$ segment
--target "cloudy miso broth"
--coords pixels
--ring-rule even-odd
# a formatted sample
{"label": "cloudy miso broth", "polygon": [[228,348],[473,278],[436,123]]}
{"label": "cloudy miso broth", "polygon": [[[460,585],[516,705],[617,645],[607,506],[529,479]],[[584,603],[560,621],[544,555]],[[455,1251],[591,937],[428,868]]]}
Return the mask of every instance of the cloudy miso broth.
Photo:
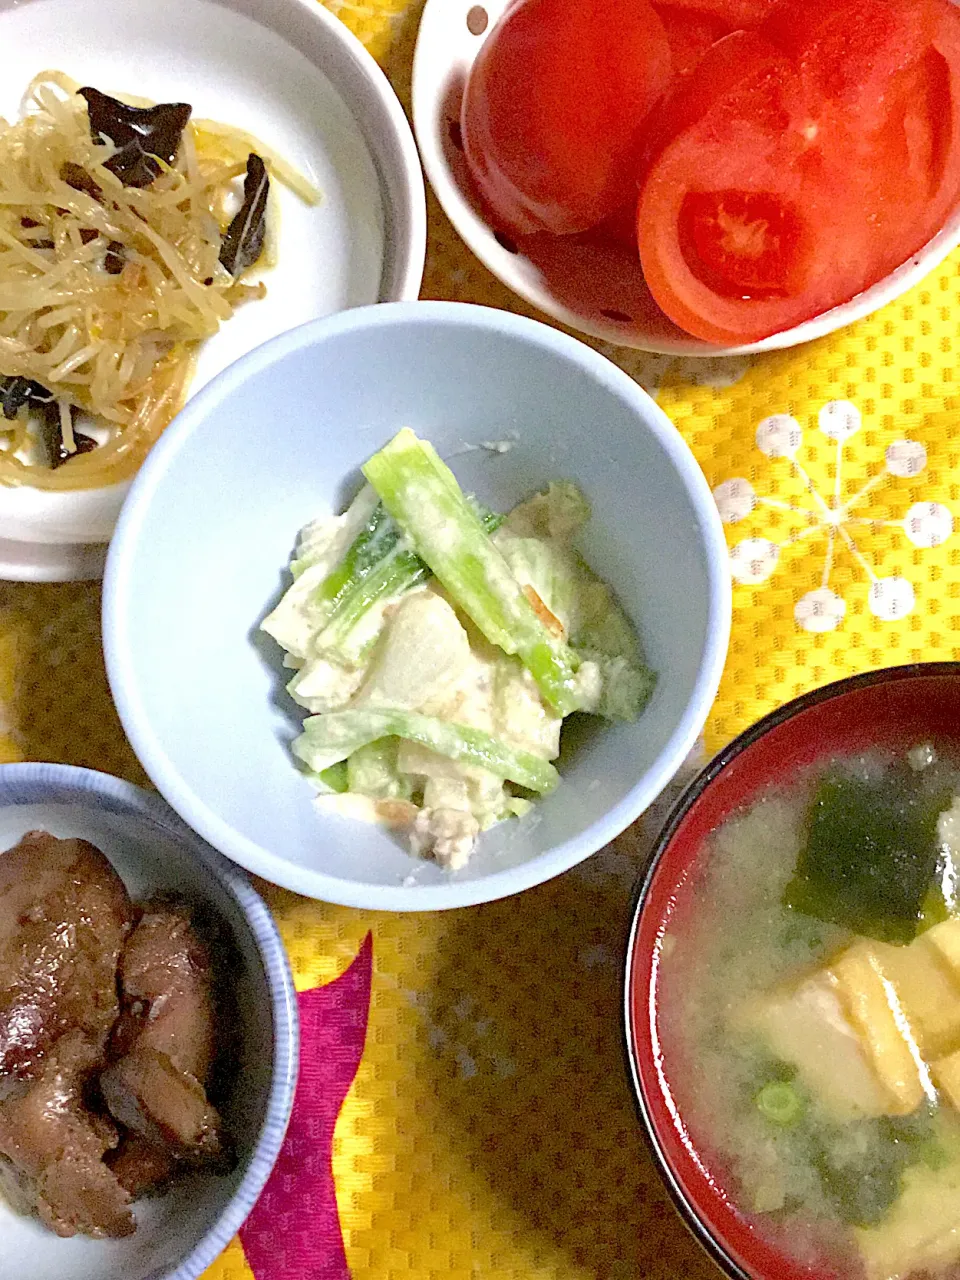
{"label": "cloudy miso broth", "polygon": [[909,1276],[960,1277],[960,920],[955,867],[960,861],[960,769],[924,743],[902,753],[830,760],[732,814],[707,841],[662,939],[657,993],[658,1024],[666,1076],[688,1133],[710,1173],[756,1230],[799,1262],[854,1280],[899,1280]]}

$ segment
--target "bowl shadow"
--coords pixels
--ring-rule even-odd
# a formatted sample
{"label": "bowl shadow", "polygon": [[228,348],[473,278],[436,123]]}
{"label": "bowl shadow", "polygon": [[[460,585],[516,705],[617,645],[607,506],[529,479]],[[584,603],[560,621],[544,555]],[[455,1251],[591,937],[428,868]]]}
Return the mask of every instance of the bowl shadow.
{"label": "bowl shadow", "polygon": [[436,1127],[457,1147],[474,1175],[483,1177],[503,1203],[505,1219],[520,1218],[517,1228],[526,1245],[535,1232],[538,1253],[560,1251],[581,1274],[601,1280],[707,1280],[717,1274],[676,1214],[645,1147],[627,1074],[621,1027],[624,951],[633,892],[658,824],[640,822],[611,845],[564,876],[519,896],[450,914],[428,990],[418,1001],[430,1047],[431,1093],[439,1113]]}
{"label": "bowl shadow", "polygon": [[262,623],[277,606],[293,580],[285,567],[278,573],[278,584],[247,633],[247,640],[255,652],[259,661],[271,676],[270,704],[282,714],[289,732],[279,734],[281,740],[288,744],[299,731],[302,720],[308,713],[294,702],[286,688],[295,672],[283,665],[284,651],[275,639],[262,630]]}

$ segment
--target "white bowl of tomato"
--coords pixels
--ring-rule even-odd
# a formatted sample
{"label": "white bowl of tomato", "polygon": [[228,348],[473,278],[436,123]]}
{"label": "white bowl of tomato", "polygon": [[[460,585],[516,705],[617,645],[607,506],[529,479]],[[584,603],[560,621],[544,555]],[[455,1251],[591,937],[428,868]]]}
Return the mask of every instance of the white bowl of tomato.
{"label": "white bowl of tomato", "polygon": [[790,347],[844,327],[904,293],[960,243],[960,9],[948,0],[508,0],[427,0],[418,39],[413,82],[414,124],[427,177],[457,232],[482,262],[513,291],[564,325],[618,344],[667,353],[714,355]]}

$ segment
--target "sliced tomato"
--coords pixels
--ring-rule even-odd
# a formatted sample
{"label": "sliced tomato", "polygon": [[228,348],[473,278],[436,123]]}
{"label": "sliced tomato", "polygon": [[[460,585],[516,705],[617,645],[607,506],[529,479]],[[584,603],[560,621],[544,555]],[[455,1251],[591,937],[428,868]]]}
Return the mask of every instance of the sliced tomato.
{"label": "sliced tomato", "polygon": [[847,269],[855,292],[861,280],[859,268],[869,238],[865,228],[857,238],[846,200],[830,201],[843,182],[839,166],[811,149],[803,128],[811,110],[792,60],[755,32],[736,32],[710,49],[677,106],[685,126],[663,149],[646,175],[638,207],[638,244],[645,277],[658,304],[683,329],[706,340],[726,345],[755,341],[829,307],[839,276]]}
{"label": "sliced tomato", "polygon": [[698,273],[719,295],[735,298],[777,298],[803,288],[807,274],[809,238],[802,212],[788,200],[770,192],[732,189],[705,192],[689,191],[684,197],[680,212],[680,228],[685,258],[698,264]]}
{"label": "sliced tomato", "polygon": [[735,28],[729,22],[708,12],[684,8],[673,4],[663,5],[654,3],[653,7],[664,26],[669,44],[674,73],[679,76],[687,75],[695,68],[709,48],[720,39],[729,34]]}
{"label": "sliced tomato", "polygon": [[812,88],[840,109],[858,109],[866,126],[871,128],[887,107],[884,100],[890,77],[908,68],[929,45],[937,29],[941,0],[814,0],[782,0],[762,29],[766,37],[793,59],[801,76],[810,79]]}
{"label": "sliced tomato", "polygon": [[736,30],[718,41],[706,51],[696,69],[696,74],[675,80],[673,93],[664,105],[650,120],[644,141],[643,156],[645,167],[671,142],[699,123],[707,112],[715,109],[716,105],[728,102],[733,113],[745,79],[757,73],[759,66],[769,59],[786,69],[788,61],[781,51],[754,32]]}
{"label": "sliced tomato", "polygon": [[[800,38],[799,5],[790,0],[760,32],[737,32],[712,47],[688,82],[660,114],[674,122],[646,171],[638,209],[638,241],[645,277],[661,308],[689,333],[726,345],[754,341],[806,320],[853,296],[905,261],[933,235],[960,197],[960,15],[947,0],[885,0],[877,12],[873,0],[845,0],[847,23],[874,14],[877,29],[847,39],[838,18],[844,0],[824,0]],[[898,35],[886,18],[910,7]],[[783,22],[787,9],[799,15],[796,30]],[[856,77],[847,75],[853,62],[861,66]]]}
{"label": "sliced tomato", "polygon": [[646,0],[522,0],[510,7],[484,43],[468,77],[460,119],[465,152],[473,179],[496,220],[519,234],[540,230],[563,234],[585,230],[614,212],[635,194],[637,161],[644,119],[669,88],[673,77],[669,43],[662,23]]}
{"label": "sliced tomato", "polygon": [[637,247],[636,212],[638,191],[635,191],[631,199],[612,215],[594,226],[584,233],[583,237],[587,242],[618,246],[636,257]]}
{"label": "sliced tomato", "polygon": [[960,116],[960,39],[960,11],[947,0],[820,0],[813,6],[799,0],[784,0],[762,32],[793,57],[812,97],[821,103],[815,126],[825,134],[845,138],[851,177],[855,179],[855,198],[871,227],[876,278],[905,261],[935,233],[960,195]]}
{"label": "sliced tomato", "polygon": [[960,10],[948,0],[942,1],[937,29],[930,47],[919,64],[901,75],[895,88],[902,106],[902,117],[894,115],[906,154],[904,165],[897,171],[909,174],[911,183],[926,191],[926,205],[914,224],[913,245],[901,261],[927,242],[941,227],[950,213],[960,204]]}
{"label": "sliced tomato", "polygon": [[[699,64],[708,49],[731,32],[729,25],[709,15],[671,5],[654,4],[655,11],[663,23],[669,44],[675,79],[689,76]],[[661,130],[673,131],[673,107],[670,116],[659,122],[648,118],[639,152],[639,161],[636,167],[636,182],[627,201],[614,213],[589,230],[588,237],[596,243],[617,245],[635,255],[637,251],[636,208],[640,182],[650,155],[656,151]]]}

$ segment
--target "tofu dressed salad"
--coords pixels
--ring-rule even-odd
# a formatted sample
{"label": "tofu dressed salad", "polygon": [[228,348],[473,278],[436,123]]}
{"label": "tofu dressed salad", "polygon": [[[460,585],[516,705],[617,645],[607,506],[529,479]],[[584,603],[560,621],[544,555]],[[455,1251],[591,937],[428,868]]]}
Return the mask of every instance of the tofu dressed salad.
{"label": "tofu dressed salad", "polygon": [[574,484],[558,481],[502,517],[462,492],[453,474],[430,445],[405,427],[362,468],[367,482],[343,515],[318,519],[302,529],[290,570],[294,581],[261,626],[285,649],[284,664],[294,672],[286,688],[296,703],[310,712],[292,749],[318,790],[318,806],[406,831],[412,852],[454,870],[466,864],[479,833],[505,818],[522,815],[560,781],[555,765],[563,720],[577,711],[615,720],[636,720],[652,692],[656,678],[646,665],[637,632],[608,585],[594,574],[572,544],[590,516],[589,504]]}

